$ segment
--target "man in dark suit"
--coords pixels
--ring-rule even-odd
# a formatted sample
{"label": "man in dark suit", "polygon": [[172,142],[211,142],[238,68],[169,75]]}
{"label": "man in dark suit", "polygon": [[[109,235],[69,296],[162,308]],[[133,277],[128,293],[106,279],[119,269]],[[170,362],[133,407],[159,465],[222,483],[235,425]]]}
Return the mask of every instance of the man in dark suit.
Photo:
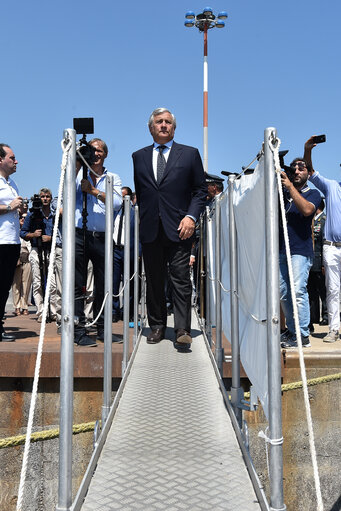
{"label": "man in dark suit", "polygon": [[154,110],[149,119],[149,128],[155,144],[133,153],[135,187],[140,216],[140,233],[147,284],[147,301],[148,319],[151,332],[146,339],[149,344],[159,343],[164,338],[167,319],[167,313],[165,293],[165,282],[168,262],[173,288],[174,312],[174,329],[176,333],[176,347],[188,347],[192,341],[190,333],[191,325],[191,310],[190,253],[196,221],[205,205],[207,190],[201,158],[196,148],[178,144],[173,140],[176,123],[174,115],[164,107]]}

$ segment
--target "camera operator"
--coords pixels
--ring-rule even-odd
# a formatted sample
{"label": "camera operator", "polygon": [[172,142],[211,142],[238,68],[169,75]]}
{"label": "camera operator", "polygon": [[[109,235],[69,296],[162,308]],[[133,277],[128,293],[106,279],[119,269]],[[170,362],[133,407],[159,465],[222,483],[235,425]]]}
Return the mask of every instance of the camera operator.
{"label": "camera operator", "polygon": [[[313,259],[312,224],[312,220],[321,200],[319,192],[308,187],[307,182],[309,176],[307,162],[302,158],[297,158],[292,161],[289,169],[281,174],[281,179],[284,190],[286,218],[287,224],[292,265],[293,269],[294,283],[302,342],[303,347],[310,347],[309,334],[310,313],[307,286],[309,273]],[[290,286],[287,261],[284,242],[283,229],[281,225],[280,234],[279,253],[280,271],[280,296],[281,304],[286,320],[288,332],[281,335],[281,345],[285,348],[293,348],[297,347]]]}
{"label": "camera operator", "polygon": [[10,176],[16,172],[16,167],[18,163],[12,150],[7,144],[0,143],[0,148],[0,266],[1,270],[0,289],[0,341],[14,341],[15,337],[9,334],[5,334],[3,327],[3,319],[7,300],[10,288],[12,284],[15,269],[20,252],[19,223],[19,215],[23,210],[23,199],[19,195],[17,186]]}
{"label": "camera operator", "polygon": [[[37,311],[37,321],[41,323],[43,310],[45,291],[45,283],[47,276],[54,218],[55,216],[51,210],[52,192],[47,188],[43,188],[39,191],[39,195],[35,195],[32,199],[32,206],[26,217],[20,232],[20,236],[25,240],[31,242],[31,251],[29,257],[32,269],[33,283],[33,295]],[[49,320],[55,320],[56,316],[56,293],[55,280],[53,275],[51,282],[51,294],[49,316]]]}
{"label": "camera operator", "polygon": [[[93,161],[87,173],[87,179],[82,179],[81,162],[77,161],[76,168],[77,173],[76,182],[76,211],[75,220],[76,224],[75,269],[75,314],[79,319],[79,323],[75,327],[75,343],[80,346],[98,346],[87,334],[85,326],[84,303],[84,280],[88,265],[90,259],[93,265],[94,281],[94,317],[96,317],[102,305],[104,297],[104,274],[105,252],[105,187],[107,170],[104,166],[104,161],[109,153],[106,143],[98,138],[94,138],[87,144],[93,148]],[[119,210],[122,204],[121,189],[121,179],[117,174],[113,174],[114,192],[113,196],[114,210]],[[104,341],[104,315],[102,311],[97,323],[97,340]],[[85,235],[82,227],[83,193],[87,193],[87,221]]]}

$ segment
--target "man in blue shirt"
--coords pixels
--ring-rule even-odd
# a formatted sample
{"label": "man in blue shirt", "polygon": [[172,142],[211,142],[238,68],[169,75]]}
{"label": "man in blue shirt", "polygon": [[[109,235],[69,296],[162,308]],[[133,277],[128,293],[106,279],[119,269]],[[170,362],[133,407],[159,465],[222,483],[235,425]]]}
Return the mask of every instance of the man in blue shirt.
{"label": "man in blue shirt", "polygon": [[[31,265],[33,278],[32,282],[34,302],[37,308],[37,318],[38,322],[42,322],[42,317],[44,302],[44,297],[45,281],[47,276],[52,235],[53,233],[54,213],[52,213],[50,205],[52,200],[52,192],[47,188],[42,188],[39,192],[39,196],[35,196],[35,200],[33,200],[33,205],[26,217],[23,225],[20,231],[20,236],[25,240],[31,242],[31,250],[29,256],[29,260]],[[56,320],[56,292],[55,279],[53,274],[51,282],[51,293],[50,308],[48,318],[50,320]]]}
{"label": "man in blue shirt", "polygon": [[323,340],[330,343],[339,340],[340,310],[340,288],[341,266],[341,184],[334,180],[327,179],[313,169],[311,154],[312,149],[317,145],[313,141],[313,137],[310,137],[305,144],[305,158],[310,166],[310,181],[324,194],[326,202],[326,220],[324,228],[323,255],[324,266],[325,270],[329,332]]}
{"label": "man in blue shirt", "polygon": [[[104,161],[108,154],[108,147],[102,139],[94,138],[88,143],[94,148],[95,160],[91,167],[91,171],[88,170],[87,179],[82,179],[82,172],[79,172],[81,164],[77,162],[76,193],[76,207],[75,218],[76,226],[75,249],[75,314],[79,319],[79,323],[75,328],[75,344],[82,346],[94,346],[98,345],[86,334],[84,308],[84,279],[89,260],[92,262],[94,275],[94,317],[96,317],[102,305],[104,297],[104,274],[105,252],[105,185],[107,170],[104,166]],[[113,174],[114,192],[113,202],[115,211],[119,210],[122,203],[121,188],[121,180],[117,174]],[[82,215],[83,204],[82,199],[83,192],[87,193],[87,221],[85,237],[85,247],[83,242]],[[104,341],[104,315],[102,311],[97,323],[97,339]]]}
{"label": "man in blue shirt", "polygon": [[[291,164],[290,180],[287,173],[281,172],[281,180],[285,190],[285,207],[290,249],[294,280],[294,287],[296,298],[302,343],[303,347],[309,347],[309,324],[310,320],[309,299],[307,289],[308,278],[313,259],[312,222],[315,212],[321,201],[319,191],[308,188],[307,181],[309,176],[306,160],[297,157]],[[280,296],[282,309],[285,315],[288,332],[282,339],[281,347],[288,348],[297,347],[295,328],[286,254],[283,235],[283,228],[280,228]]]}

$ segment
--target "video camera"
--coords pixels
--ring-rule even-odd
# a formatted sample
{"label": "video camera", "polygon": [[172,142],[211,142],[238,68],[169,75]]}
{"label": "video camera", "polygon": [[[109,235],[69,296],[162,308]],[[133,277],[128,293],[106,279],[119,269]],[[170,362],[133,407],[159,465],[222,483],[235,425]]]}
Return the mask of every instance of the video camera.
{"label": "video camera", "polygon": [[292,167],[285,165],[284,160],[284,156],[290,151],[286,150],[282,150],[284,151],[279,151],[279,159],[281,168],[282,168],[287,175],[290,181],[293,182],[294,180],[295,175],[295,171]]}
{"label": "video camera", "polygon": [[[78,150],[86,161],[90,167],[96,160],[95,149],[87,142],[86,138],[86,134],[94,134],[94,118],[73,118],[73,124],[74,128],[77,134],[82,134],[83,136],[79,141],[80,146]],[[82,160],[78,154],[76,154],[76,161],[84,164],[83,160]]]}

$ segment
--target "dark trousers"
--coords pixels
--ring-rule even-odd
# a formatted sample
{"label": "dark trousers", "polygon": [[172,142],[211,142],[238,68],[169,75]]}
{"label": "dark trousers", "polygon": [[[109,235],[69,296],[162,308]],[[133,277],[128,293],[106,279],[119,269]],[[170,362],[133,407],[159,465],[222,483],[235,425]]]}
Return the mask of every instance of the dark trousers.
{"label": "dark trousers", "polygon": [[0,284],[0,328],[2,328],[2,323],[4,315],[6,303],[8,298],[9,293],[13,280],[15,270],[20,253],[20,244],[0,244],[0,269],[1,273]]}
{"label": "dark trousers", "polygon": [[320,298],[321,300],[321,311],[322,319],[328,320],[327,306],[326,303],[326,296],[325,277],[322,272],[314,271],[310,271],[308,282],[308,290],[310,306],[310,322],[311,324],[320,322]]}
{"label": "dark trousers", "polygon": [[[94,275],[94,318],[96,317],[102,305],[104,297],[104,275],[105,253],[105,238],[102,232],[100,237],[94,237],[88,232],[84,249],[83,243],[83,236],[80,230],[76,230],[75,243],[75,314],[79,319],[79,325],[75,326],[75,335],[76,339],[82,336],[85,332],[85,322],[83,294],[84,278],[87,273],[87,268],[89,260],[92,262]],[[104,326],[104,312],[102,312],[97,323],[97,330],[103,330]]]}
{"label": "dark trousers", "polygon": [[149,326],[153,329],[167,326],[167,314],[165,290],[165,285],[167,274],[167,262],[169,265],[169,275],[172,283],[173,293],[174,325],[174,330],[183,329],[190,332],[191,326],[191,300],[192,288],[190,280],[190,272],[189,261],[192,241],[188,240],[177,242],[173,242],[167,238],[160,221],[159,233],[156,240],[151,243],[143,243],[142,248],[144,261],[147,286],[147,307]]}

